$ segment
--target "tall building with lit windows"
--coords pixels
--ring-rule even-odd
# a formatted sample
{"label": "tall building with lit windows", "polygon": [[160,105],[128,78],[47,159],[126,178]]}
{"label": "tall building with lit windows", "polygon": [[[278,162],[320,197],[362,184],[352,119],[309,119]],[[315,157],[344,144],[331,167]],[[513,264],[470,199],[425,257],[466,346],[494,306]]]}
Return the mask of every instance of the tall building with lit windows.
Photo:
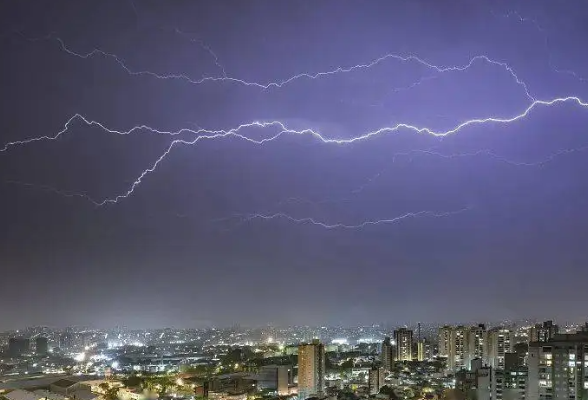
{"label": "tall building with lit windows", "polygon": [[426,356],[426,350],[425,343],[423,340],[419,340],[417,343],[417,361],[421,362],[425,360]]}
{"label": "tall building with lit windows", "polygon": [[324,345],[318,340],[313,340],[312,343],[306,343],[300,344],[298,351],[298,395],[299,399],[304,399],[315,396],[319,396],[324,392],[325,360],[325,352]]}
{"label": "tall building with lit windows", "polygon": [[451,338],[453,327],[447,325],[439,328],[438,339],[439,339],[438,346],[438,356],[443,357],[449,357],[451,345]]}
{"label": "tall building with lit windows", "polygon": [[447,361],[446,365],[448,370],[454,372],[464,369],[469,368],[470,357],[468,352],[469,344],[469,328],[464,326],[445,326],[439,329],[439,356],[447,357]]}
{"label": "tall building with lit windows", "polygon": [[406,328],[400,328],[394,331],[394,337],[396,345],[396,360],[401,361],[412,361],[412,351],[413,335],[413,331]]}
{"label": "tall building with lit windows", "polygon": [[528,378],[527,391],[525,400],[584,400],[588,398],[588,332],[579,332],[574,334],[556,334],[548,340],[542,342],[538,341],[529,343],[528,366]]}
{"label": "tall building with lit windows", "polygon": [[481,359],[483,364],[488,364],[488,352],[489,348],[488,337],[488,332],[484,324],[479,324],[479,325],[471,327],[467,333],[467,350],[466,348],[467,359],[465,362],[467,369],[471,369],[471,362],[475,359]]}
{"label": "tall building with lit windows", "polygon": [[495,328],[490,330],[488,339],[489,343],[488,362],[491,367],[501,369],[505,368],[505,358],[507,353],[514,353],[515,334],[512,330],[505,328]]}

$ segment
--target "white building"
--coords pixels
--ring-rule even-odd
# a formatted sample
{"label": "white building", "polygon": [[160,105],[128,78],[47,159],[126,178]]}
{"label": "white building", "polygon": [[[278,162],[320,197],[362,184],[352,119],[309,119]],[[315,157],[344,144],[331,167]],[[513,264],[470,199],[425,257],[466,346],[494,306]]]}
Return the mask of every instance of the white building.
{"label": "white building", "polygon": [[489,347],[488,362],[491,367],[503,369],[505,366],[505,354],[514,352],[515,334],[512,330],[504,328],[495,328],[489,331]]}

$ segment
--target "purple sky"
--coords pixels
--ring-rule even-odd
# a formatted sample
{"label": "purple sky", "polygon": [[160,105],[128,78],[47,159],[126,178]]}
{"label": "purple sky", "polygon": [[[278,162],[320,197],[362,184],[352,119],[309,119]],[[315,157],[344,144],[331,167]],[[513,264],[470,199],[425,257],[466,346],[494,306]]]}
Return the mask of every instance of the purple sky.
{"label": "purple sky", "polygon": [[[75,119],[60,138],[9,147],[0,154],[0,266],[1,329],[33,324],[150,327],[243,324],[354,324],[390,322],[490,320],[529,317],[561,320],[586,318],[584,284],[587,278],[588,198],[588,109],[570,101],[535,108],[515,123],[471,125],[443,138],[403,128],[349,144],[324,143],[311,135],[286,134],[261,146],[233,136],[175,147],[126,199],[99,207],[84,198],[63,193],[84,193],[99,201],[126,193],[138,176],[164,153],[174,139],[194,140],[190,131],[173,137],[144,129],[122,136]],[[442,1],[204,1],[47,1],[15,1],[0,4],[2,69],[0,76],[0,144],[57,134],[75,113],[121,132],[143,124],[163,131],[191,129],[227,130],[252,121],[281,121],[291,129],[320,131],[324,138],[348,139],[401,123],[445,132],[472,118],[519,116],[532,102],[520,81],[534,99],[547,101],[572,95],[588,102],[587,6],[582,2]],[[484,56],[503,65],[477,58],[468,69],[439,72],[418,62],[389,58],[365,68],[291,80],[280,87],[258,88],[296,76],[367,64],[387,54],[418,57],[440,67],[464,67],[476,56]],[[238,131],[258,141],[279,133],[276,126]],[[365,222],[392,219],[411,212],[425,213],[394,222],[370,225]],[[328,229],[319,224],[363,226],[352,229]],[[287,214],[270,220],[237,216]],[[161,79],[166,75],[182,75],[186,78]]]}

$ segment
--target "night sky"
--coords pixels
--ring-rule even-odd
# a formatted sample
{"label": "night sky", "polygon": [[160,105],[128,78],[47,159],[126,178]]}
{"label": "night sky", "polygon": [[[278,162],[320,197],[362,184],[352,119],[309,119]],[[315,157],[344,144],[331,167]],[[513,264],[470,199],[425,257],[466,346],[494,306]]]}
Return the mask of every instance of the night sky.
{"label": "night sky", "polygon": [[[588,267],[588,103],[588,74],[588,6],[582,1],[390,1],[121,1],[16,1],[1,1],[0,148],[0,330],[40,324],[146,327],[192,327],[273,324],[343,324],[480,321],[520,318],[586,319]],[[278,121],[301,134],[283,131],[279,125],[243,127],[234,135],[171,145],[174,139],[189,141],[212,130],[218,133],[254,122]],[[399,124],[430,129],[424,132],[402,127],[348,143],[349,139]],[[512,122],[473,124],[454,129],[470,119],[521,117]],[[160,163],[133,186],[143,171],[169,150]],[[550,105],[538,104],[522,116],[535,100],[548,101],[576,96]]]}

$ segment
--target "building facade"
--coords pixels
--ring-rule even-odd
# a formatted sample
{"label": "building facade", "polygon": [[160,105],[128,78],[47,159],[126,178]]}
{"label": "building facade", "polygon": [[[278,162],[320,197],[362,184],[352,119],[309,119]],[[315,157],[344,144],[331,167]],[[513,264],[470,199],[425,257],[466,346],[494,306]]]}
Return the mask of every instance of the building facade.
{"label": "building facade", "polygon": [[529,331],[529,342],[546,342],[560,332],[558,325],[553,324],[551,320],[532,326]]}
{"label": "building facade", "polygon": [[466,357],[466,368],[471,369],[471,360],[478,359],[482,360],[482,364],[488,364],[488,332],[484,324],[480,324],[477,326],[471,327],[467,333],[467,348],[465,349]]}
{"label": "building facade", "polygon": [[380,355],[382,367],[383,367],[385,371],[390,371],[394,360],[394,347],[391,341],[391,337],[385,337],[381,347],[381,355]]}
{"label": "building facade", "polygon": [[468,353],[468,329],[464,326],[457,326],[455,327],[451,327],[450,331],[449,350],[447,357],[447,368],[451,371],[460,371],[458,370],[469,368],[468,362],[471,360]]}
{"label": "building facade", "polygon": [[325,386],[324,382],[325,368],[325,354],[324,345],[318,340],[313,340],[313,343],[304,343],[299,346],[298,353],[298,393],[300,399],[305,399],[314,396],[319,396],[323,393]]}
{"label": "building facade", "polygon": [[35,340],[35,353],[38,355],[47,355],[48,351],[48,341],[46,337],[37,337]]}
{"label": "building facade", "polygon": [[396,345],[396,360],[401,361],[412,361],[413,356],[412,355],[413,331],[406,328],[400,328],[394,331],[394,337]]}
{"label": "building facade", "polygon": [[383,367],[373,367],[369,370],[368,377],[368,390],[370,395],[378,394],[381,388],[385,385],[384,381],[385,377],[385,372]]}
{"label": "building facade", "polygon": [[574,334],[555,334],[546,341],[537,341],[529,344],[528,365],[528,380],[526,400],[571,400],[588,399],[588,332],[579,332]]}
{"label": "building facade", "polygon": [[512,330],[504,328],[495,328],[489,331],[489,351],[488,364],[494,368],[501,369],[505,369],[505,358],[507,353],[514,353],[515,334]]}
{"label": "building facade", "polygon": [[449,357],[451,344],[451,336],[453,327],[449,326],[444,326],[439,328],[438,339],[438,356],[443,357]]}

